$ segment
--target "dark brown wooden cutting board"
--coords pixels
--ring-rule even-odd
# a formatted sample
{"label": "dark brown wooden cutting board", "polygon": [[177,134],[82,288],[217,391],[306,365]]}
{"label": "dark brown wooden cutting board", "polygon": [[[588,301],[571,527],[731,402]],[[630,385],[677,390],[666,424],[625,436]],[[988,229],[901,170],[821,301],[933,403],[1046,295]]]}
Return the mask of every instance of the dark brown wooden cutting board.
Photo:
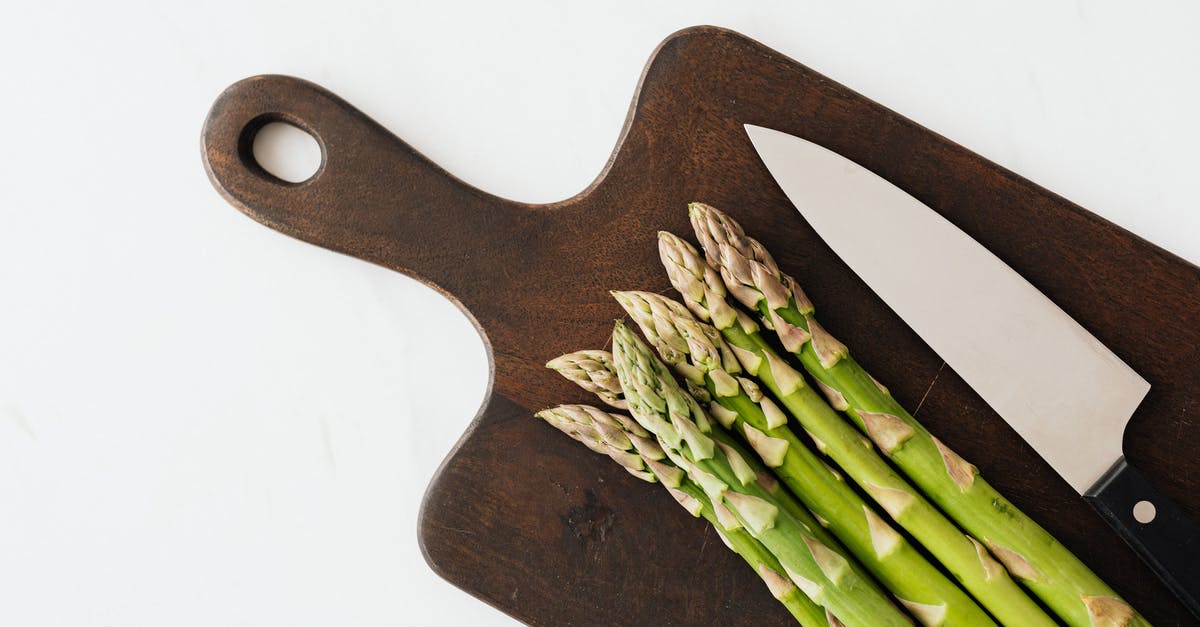
{"label": "dark brown wooden cutting board", "polygon": [[[454,178],[344,101],[314,84],[283,76],[259,76],[232,85],[215,102],[203,131],[203,162],[214,184],[228,201],[257,221],[291,236],[393,269],[433,285],[468,312],[484,337],[493,369],[493,386],[483,407],[430,485],[421,512],[420,541],[431,568],[454,584],[521,620],[535,625],[765,625],[789,621],[752,572],[727,551],[707,526],[687,516],[660,488],[646,485],[531,417],[532,411],[563,402],[589,402],[588,396],[542,367],[545,361],[566,351],[605,346],[618,309],[608,289],[669,290],[656,256],[656,230],[667,229],[691,238],[684,204],[697,199],[727,210],[773,251],[783,269],[796,276],[815,302],[824,324],[936,434],[979,466],[992,483],[1068,545],[1159,626],[1192,624],[1185,611],[1084,501],[832,253],[791,206],[753,152],[741,124],[751,123],[802,136],[857,161],[933,207],[1013,266],[1149,380],[1154,387],[1127,429],[1126,454],[1193,518],[1200,513],[1200,269],[750,39],[720,28],[696,27],[672,35],[652,54],[609,164],[587,190],[558,204],[528,205],[492,196]],[[287,184],[262,171],[249,152],[254,134],[265,122],[288,121],[313,133],[325,154],[317,175],[302,184]]]}

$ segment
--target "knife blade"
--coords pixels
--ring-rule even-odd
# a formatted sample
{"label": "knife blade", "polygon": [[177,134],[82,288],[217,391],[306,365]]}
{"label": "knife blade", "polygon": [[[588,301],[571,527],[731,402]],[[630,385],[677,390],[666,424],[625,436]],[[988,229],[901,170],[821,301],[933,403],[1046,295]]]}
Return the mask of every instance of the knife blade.
{"label": "knife blade", "polygon": [[[1193,613],[1200,613],[1200,529],[1124,458],[1122,446],[1124,427],[1151,387],[1148,382],[1023,277],[948,220],[896,186],[854,162],[812,142],[770,129],[746,124],[751,143],[785,194],[825,242],[1075,489],[1082,494],[1163,579]],[[1147,505],[1156,512],[1147,523]]]}

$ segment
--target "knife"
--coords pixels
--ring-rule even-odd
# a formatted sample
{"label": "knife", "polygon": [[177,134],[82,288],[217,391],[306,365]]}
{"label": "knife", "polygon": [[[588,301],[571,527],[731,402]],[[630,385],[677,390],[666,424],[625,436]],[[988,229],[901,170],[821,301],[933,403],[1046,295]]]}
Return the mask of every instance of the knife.
{"label": "knife", "polygon": [[781,189],[825,242],[1074,488],[1078,491],[1139,555],[1195,616],[1200,617],[1200,526],[1185,517],[1177,505],[1159,491],[1123,456],[1123,432],[1128,421],[1151,385],[1024,278],[963,231],[907,193],[862,166],[817,144],[772,129],[745,125],[752,144]]}

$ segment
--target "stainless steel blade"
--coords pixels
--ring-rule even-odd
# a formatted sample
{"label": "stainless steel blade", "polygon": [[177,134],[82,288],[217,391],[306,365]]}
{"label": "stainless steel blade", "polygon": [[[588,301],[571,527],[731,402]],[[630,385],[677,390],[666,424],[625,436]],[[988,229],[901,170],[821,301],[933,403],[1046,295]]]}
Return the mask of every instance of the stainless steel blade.
{"label": "stainless steel blade", "polygon": [[992,253],[930,208],[869,170],[821,146],[775,130],[746,125],[755,149],[790,200],[832,249],[1067,480],[1082,494],[1121,456],[1125,424],[1150,388],[1148,383],[1055,304]]}

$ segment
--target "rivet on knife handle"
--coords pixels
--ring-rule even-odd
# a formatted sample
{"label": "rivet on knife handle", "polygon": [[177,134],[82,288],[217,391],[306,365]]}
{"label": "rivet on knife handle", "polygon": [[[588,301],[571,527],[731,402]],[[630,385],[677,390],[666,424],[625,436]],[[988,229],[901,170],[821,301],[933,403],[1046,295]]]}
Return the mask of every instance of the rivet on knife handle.
{"label": "rivet on knife handle", "polygon": [[1138,554],[1155,570],[1172,591],[1194,615],[1200,616],[1200,526],[1185,516],[1177,504],[1157,490],[1140,472],[1123,457],[1084,495],[1088,501]]}

